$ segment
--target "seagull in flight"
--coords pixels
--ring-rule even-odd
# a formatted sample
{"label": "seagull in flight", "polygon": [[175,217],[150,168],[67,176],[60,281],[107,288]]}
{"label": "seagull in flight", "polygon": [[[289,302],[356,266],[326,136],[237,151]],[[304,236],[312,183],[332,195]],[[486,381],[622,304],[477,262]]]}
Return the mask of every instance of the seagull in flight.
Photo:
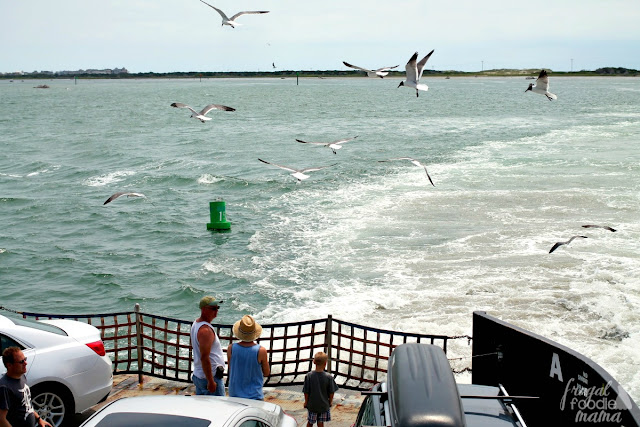
{"label": "seagull in flight", "polygon": [[409,157],[402,157],[398,158],[394,158],[387,160],[382,160],[378,162],[384,162],[398,160],[408,160],[416,166],[424,168],[426,174],[431,184],[435,187],[435,185],[432,180],[427,170],[426,166],[417,160]]}
{"label": "seagull in flight", "polygon": [[133,197],[146,197],[144,194],[135,192],[116,192],[106,200],[103,204],[104,205],[105,205],[122,196]]}
{"label": "seagull in flight", "polygon": [[557,96],[554,94],[549,92],[549,80],[547,72],[543,69],[536,80],[535,86],[531,82],[525,92],[530,91],[540,94],[544,95],[551,101],[557,99]]}
{"label": "seagull in flight", "polygon": [[614,232],[618,231],[617,230],[612,228],[613,227],[598,225],[582,225],[583,228],[602,228],[609,231]]}
{"label": "seagull in flight", "polygon": [[371,70],[357,66],[351,64],[344,61],[343,60],[343,64],[348,67],[360,70],[366,72],[368,77],[378,77],[382,78],[387,75],[388,75],[390,70],[398,67],[399,65],[388,67],[384,67],[373,70]]}
{"label": "seagull in flight", "polygon": [[423,73],[424,67],[430,56],[433,54],[434,50],[433,50],[423,58],[420,62],[416,63],[418,52],[415,52],[405,66],[406,70],[406,81],[401,81],[398,87],[405,86],[413,88],[416,90],[416,96],[419,96],[418,90],[428,91],[428,86],[424,84],[419,84],[420,79]]}
{"label": "seagull in flight", "polygon": [[305,141],[298,139],[296,139],[297,142],[309,144],[313,144],[325,146],[331,148],[331,149],[335,155],[336,154],[336,150],[343,148],[341,144],[354,140],[359,136],[355,136],[355,137],[337,140],[332,142],[327,143],[323,142],[311,142]]}
{"label": "seagull in flight", "polygon": [[189,109],[192,113],[191,118],[195,118],[199,120],[203,123],[208,120],[212,120],[211,118],[206,116],[207,113],[215,109],[227,111],[235,111],[234,108],[222,105],[212,104],[206,106],[199,112],[196,111],[191,107],[185,104],[175,102],[170,105],[176,108],[185,108]]}
{"label": "seagull in flight", "polygon": [[290,174],[300,182],[310,177],[306,175],[305,172],[317,171],[334,165],[307,168],[303,169],[295,169],[290,167],[274,164],[258,158],[258,160],[262,162],[282,169],[293,173]]}
{"label": "seagull in flight", "polygon": [[199,0],[215,10],[219,13],[222,18],[222,26],[227,25],[232,26],[230,27],[235,28],[235,26],[242,25],[234,21],[241,16],[247,14],[260,14],[269,13],[269,11],[245,11],[239,12],[235,14],[229,19],[226,14],[221,10],[213,6],[202,0]]}
{"label": "seagull in flight", "polygon": [[572,236],[569,240],[562,242],[558,242],[553,245],[549,252],[550,253],[554,252],[559,246],[571,243],[574,239],[579,238],[588,238],[587,236],[577,235],[576,236]]}

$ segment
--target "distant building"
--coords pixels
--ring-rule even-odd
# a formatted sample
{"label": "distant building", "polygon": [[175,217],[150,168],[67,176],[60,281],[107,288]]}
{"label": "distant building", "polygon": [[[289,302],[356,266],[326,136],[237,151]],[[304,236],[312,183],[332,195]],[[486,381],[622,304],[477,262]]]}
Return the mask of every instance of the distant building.
{"label": "distant building", "polygon": [[103,75],[126,74],[128,74],[128,69],[124,68],[104,69],[91,69],[83,70],[83,69],[72,71],[67,70],[59,71],[55,74],[62,75],[76,75],[80,74]]}

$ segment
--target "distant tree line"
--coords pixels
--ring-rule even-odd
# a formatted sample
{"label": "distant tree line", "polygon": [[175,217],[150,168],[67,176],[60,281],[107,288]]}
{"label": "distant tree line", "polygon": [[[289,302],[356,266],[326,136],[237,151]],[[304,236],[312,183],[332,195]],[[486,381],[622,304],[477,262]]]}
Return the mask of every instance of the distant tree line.
{"label": "distant tree line", "polygon": [[[153,72],[107,74],[81,73],[72,76],[68,74],[32,73],[27,75],[9,74],[0,75],[0,79],[71,79],[75,78],[84,79],[125,79],[148,78],[190,78],[194,79],[203,78],[229,78],[278,77],[282,78],[297,77],[358,77],[366,75],[365,72],[354,70],[304,70],[300,71],[290,70],[280,71],[219,71],[197,72],[196,71],[159,73]],[[519,70],[515,69],[493,70],[485,70],[481,72],[443,71],[424,69],[424,75],[461,76],[513,76],[536,75],[540,70]],[[575,72],[552,72],[559,75],[596,76],[636,76],[640,74],[638,70],[619,67],[603,67],[593,71],[583,70]],[[390,77],[397,77],[404,76],[404,71],[394,71],[389,72]]]}

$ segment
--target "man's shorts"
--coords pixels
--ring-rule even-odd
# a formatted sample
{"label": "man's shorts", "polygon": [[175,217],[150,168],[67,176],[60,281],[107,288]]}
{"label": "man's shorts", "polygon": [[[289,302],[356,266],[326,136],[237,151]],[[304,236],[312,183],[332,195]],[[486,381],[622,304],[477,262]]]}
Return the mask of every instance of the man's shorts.
{"label": "man's shorts", "polygon": [[314,424],[318,422],[327,422],[331,420],[330,410],[325,412],[321,413],[308,412],[308,421],[310,424]]}

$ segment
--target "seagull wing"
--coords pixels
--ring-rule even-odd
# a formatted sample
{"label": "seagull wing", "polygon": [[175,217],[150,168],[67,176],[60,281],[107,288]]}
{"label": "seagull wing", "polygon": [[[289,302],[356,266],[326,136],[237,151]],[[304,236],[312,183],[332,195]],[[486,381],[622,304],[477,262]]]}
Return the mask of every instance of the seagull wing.
{"label": "seagull wing", "polygon": [[189,109],[192,113],[198,115],[199,113],[197,112],[191,107],[185,104],[181,103],[172,103],[171,106],[177,108],[185,108]]}
{"label": "seagull wing", "polygon": [[334,141],[328,144],[342,144],[353,140],[357,138],[359,136],[354,136],[356,137],[346,138]]}
{"label": "seagull wing", "polygon": [[229,111],[235,111],[235,109],[234,108],[222,105],[214,104],[210,104],[203,108],[201,112],[198,114],[205,115],[212,110],[216,109],[220,110]]}
{"label": "seagull wing", "polygon": [[246,14],[260,14],[269,13],[269,11],[241,11],[243,12],[239,12],[233,15],[230,20],[233,21],[234,21],[239,17]]}
{"label": "seagull wing", "polygon": [[415,159],[408,157],[402,157],[398,158],[393,158],[386,160],[382,160],[378,162],[384,162],[398,160],[403,160],[416,161]]}
{"label": "seagull wing", "polygon": [[131,192],[116,192],[103,203],[103,205],[105,205],[118,198],[119,197],[123,196],[132,197],[146,197],[145,195],[141,193]]}
{"label": "seagull wing", "polygon": [[298,170],[285,166],[280,165],[273,163],[268,162],[258,158],[258,160],[262,162],[270,165],[275,166],[282,169],[292,172],[304,172],[299,170]]}
{"label": "seagull wing", "polygon": [[597,225],[593,225],[589,224],[591,225],[582,225],[583,228],[602,228],[612,232],[616,232],[617,230],[613,228],[608,226]]}
{"label": "seagull wing", "polygon": [[549,253],[551,253],[556,250],[559,246],[571,243],[574,239],[579,238],[589,238],[586,236],[578,235],[574,235],[576,236],[573,236],[568,240],[564,242],[559,242],[555,243],[553,247],[550,249]]}
{"label": "seagull wing", "polygon": [[116,192],[107,199],[103,204],[104,205],[105,205],[116,199],[121,196],[125,194],[124,192]]}
{"label": "seagull wing", "polygon": [[547,72],[543,69],[540,73],[536,81],[536,85],[535,86],[545,91],[545,92],[548,91],[549,87],[549,81]]}
{"label": "seagull wing", "polygon": [[371,70],[357,66],[350,64],[344,61],[343,60],[343,64],[348,67],[360,70],[367,72],[373,72],[375,71]]}
{"label": "seagull wing", "polygon": [[435,185],[432,180],[427,170],[426,166],[417,160],[409,157],[401,157],[399,158],[394,158],[386,160],[378,161],[380,162],[384,162],[396,160],[407,160],[414,164],[415,165],[423,168],[431,184],[435,187]]}
{"label": "seagull wing", "polygon": [[224,21],[228,21],[229,19],[223,11],[213,6],[202,0],[200,0],[200,1],[217,11],[223,19]]}
{"label": "seagull wing", "polygon": [[322,142],[313,142],[305,141],[298,139],[296,139],[297,142],[309,144],[323,145],[329,145],[328,143]]}
{"label": "seagull wing", "polygon": [[335,166],[335,164],[330,165],[317,167],[313,167],[307,168],[300,170],[300,172],[307,172],[316,171],[333,166]]}
{"label": "seagull wing", "polygon": [[435,188],[435,185],[432,180],[427,170],[426,166],[422,165],[429,180],[433,187],[434,186]]}
{"label": "seagull wing", "polygon": [[398,67],[400,65],[395,65],[397,66],[383,67],[379,68],[373,71],[379,72],[382,71],[389,71],[393,69]]}
{"label": "seagull wing", "polygon": [[554,246],[550,249],[549,253],[551,253],[555,251],[558,247],[565,244],[565,242],[558,242],[553,245]]}
{"label": "seagull wing", "polygon": [[417,66],[416,61],[418,54],[416,51],[407,63],[405,67],[406,71],[406,79],[407,81],[411,81],[417,84],[418,76]]}
{"label": "seagull wing", "polygon": [[417,71],[418,75],[417,80],[421,80],[419,79],[421,78],[423,73],[424,67],[426,63],[430,57],[434,52],[434,50],[433,50],[423,58],[417,65]]}

